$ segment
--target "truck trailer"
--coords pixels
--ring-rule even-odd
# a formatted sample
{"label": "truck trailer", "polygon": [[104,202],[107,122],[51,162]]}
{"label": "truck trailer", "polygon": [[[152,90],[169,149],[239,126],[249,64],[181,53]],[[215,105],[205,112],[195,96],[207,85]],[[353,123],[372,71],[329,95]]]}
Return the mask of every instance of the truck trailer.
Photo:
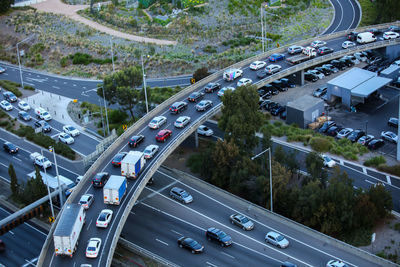
{"label": "truck trailer", "polygon": [[84,209],[81,205],[73,203],[75,204],[66,204],[66,205],[60,219],[54,232],[53,237],[55,249],[55,256],[64,255],[72,257],[77,248],[78,244],[79,237],[82,229],[85,222],[85,214]]}
{"label": "truck trailer", "polygon": [[139,175],[140,173],[143,169],[145,165],[146,161],[144,157],[144,153],[143,152],[135,151],[130,151],[124,158],[121,162],[121,175],[126,177],[128,178],[132,178],[136,179]]}
{"label": "truck trailer", "polygon": [[39,153],[38,152],[34,152],[30,154],[30,158],[33,162],[36,165],[44,169],[46,169],[52,166],[52,164],[49,159],[43,156]]}
{"label": "truck trailer", "polygon": [[297,55],[287,58],[287,62],[293,65],[303,62],[315,57],[317,54],[316,49],[312,47],[305,47],[302,51],[302,53],[298,55]]}
{"label": "truck trailer", "polygon": [[109,179],[103,188],[104,203],[106,204],[110,204],[119,205],[122,199],[126,192],[127,187],[127,183],[126,178],[122,176],[112,175],[111,175]]}

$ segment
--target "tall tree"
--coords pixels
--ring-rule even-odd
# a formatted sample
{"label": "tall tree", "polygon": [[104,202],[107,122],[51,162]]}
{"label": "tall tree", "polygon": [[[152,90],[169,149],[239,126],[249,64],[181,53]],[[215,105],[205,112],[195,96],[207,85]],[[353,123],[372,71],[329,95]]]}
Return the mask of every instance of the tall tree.
{"label": "tall tree", "polygon": [[399,14],[400,6],[400,1],[398,0],[376,0],[377,22],[381,23],[388,22],[392,22],[398,20],[399,20],[400,16]]}
{"label": "tall tree", "polygon": [[231,173],[236,166],[238,160],[240,155],[239,149],[232,140],[228,142],[229,141],[223,140],[224,141],[218,140],[215,146],[215,149],[212,156],[212,160],[216,166],[213,170],[212,178],[211,180],[213,184],[222,188],[228,188],[230,183],[230,179]]}
{"label": "tall tree", "polygon": [[233,91],[227,91],[222,99],[223,104],[222,111],[222,115],[217,125],[225,132],[225,139],[229,141],[234,141],[242,151],[250,151],[258,144],[259,140],[255,135],[256,132],[260,130],[264,120],[263,114],[258,111],[258,101],[259,97],[255,87],[253,86],[242,86]]}
{"label": "tall tree", "polygon": [[12,194],[13,197],[17,199],[20,195],[20,186],[18,182],[17,176],[16,175],[15,170],[12,164],[10,164],[8,169],[8,173],[10,178],[10,186]]}
{"label": "tall tree", "polygon": [[2,14],[9,10],[11,7],[11,5],[13,5],[15,1],[13,0],[0,0],[0,14]]}
{"label": "tall tree", "polygon": [[378,184],[378,185],[370,187],[368,194],[372,203],[374,203],[377,210],[377,215],[378,213],[379,218],[385,218],[391,211],[393,207],[393,204],[392,197],[389,191],[385,189],[385,188],[382,184]]}
{"label": "tall tree", "polygon": [[41,198],[47,194],[47,190],[46,186],[43,181],[39,168],[36,165],[35,170],[35,178],[33,182],[34,192],[34,200],[37,200]]}
{"label": "tall tree", "polygon": [[328,176],[326,170],[322,167],[324,167],[322,158],[321,157],[317,152],[310,152],[306,157],[306,167],[311,179],[316,180],[317,179],[321,181],[321,185],[324,187],[326,186],[327,178]]}

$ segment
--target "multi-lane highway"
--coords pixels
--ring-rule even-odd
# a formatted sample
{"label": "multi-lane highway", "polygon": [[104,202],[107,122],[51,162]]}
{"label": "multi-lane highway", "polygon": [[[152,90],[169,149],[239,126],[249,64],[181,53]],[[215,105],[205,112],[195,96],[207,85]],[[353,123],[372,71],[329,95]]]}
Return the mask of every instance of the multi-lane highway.
{"label": "multi-lane highway", "polygon": [[330,0],[335,10],[334,17],[331,24],[322,34],[326,34],[357,28],[360,22],[361,18],[361,8],[357,0]]}

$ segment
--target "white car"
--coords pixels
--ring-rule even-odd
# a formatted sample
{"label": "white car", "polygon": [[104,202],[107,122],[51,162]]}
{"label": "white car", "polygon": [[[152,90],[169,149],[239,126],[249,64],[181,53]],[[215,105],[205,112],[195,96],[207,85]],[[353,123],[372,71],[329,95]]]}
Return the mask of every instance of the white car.
{"label": "white car", "polygon": [[326,46],[327,43],[325,41],[315,40],[317,41],[313,41],[311,44],[311,47],[318,48],[325,46]]}
{"label": "white car", "polygon": [[30,110],[31,106],[30,108],[29,104],[24,101],[20,101],[18,104],[18,107],[22,110],[26,111]]}
{"label": "white car", "polygon": [[314,70],[308,70],[308,73],[311,73],[316,75],[319,79],[323,79],[325,76],[323,73],[317,70],[313,69]]}
{"label": "white car", "polygon": [[271,65],[268,65],[265,69],[268,74],[272,74],[276,73],[280,71],[282,67],[279,65],[273,64],[269,64]]}
{"label": "white car", "polygon": [[0,107],[4,110],[9,111],[13,109],[13,107],[8,101],[4,100],[3,99],[0,103]]}
{"label": "white car", "polygon": [[346,41],[342,43],[342,48],[345,49],[353,47],[356,45],[354,42],[350,41]]}
{"label": "white car", "polygon": [[237,83],[238,88],[239,86],[243,86],[248,85],[252,83],[252,80],[248,78],[241,78]]}
{"label": "white car", "polygon": [[80,131],[73,126],[69,125],[65,125],[64,127],[63,125],[63,131],[68,134],[72,136],[73,137],[80,135]]}
{"label": "white car", "polygon": [[167,118],[164,116],[158,116],[156,117],[155,117],[151,120],[149,124],[148,123],[149,128],[153,129],[157,129],[161,127],[161,126],[167,122]]}
{"label": "white car", "polygon": [[223,96],[225,92],[229,90],[233,91],[236,89],[233,87],[224,87],[217,92],[217,96],[221,97]]}
{"label": "white car", "polygon": [[74,138],[72,138],[69,134],[65,133],[60,133],[58,137],[59,141],[60,139],[60,142],[66,143],[64,144],[73,144],[74,142]]}
{"label": "white car", "polygon": [[280,248],[285,248],[289,246],[289,242],[285,237],[278,233],[271,231],[266,234],[265,239],[266,242],[276,246]]}
{"label": "white car", "polygon": [[178,128],[183,128],[190,122],[191,118],[188,116],[181,116],[179,117],[178,117],[174,123],[174,126]]}
{"label": "white car", "polygon": [[257,70],[262,68],[266,66],[266,62],[262,61],[255,61],[251,63],[249,68],[252,70]]}
{"label": "white car", "polygon": [[5,68],[0,66],[0,74],[5,72],[7,70]]}
{"label": "white car", "polygon": [[382,131],[381,134],[382,139],[392,142],[397,144],[398,138],[398,136],[394,133],[390,131]]}
{"label": "white car", "polygon": [[336,164],[337,163],[328,156],[323,154],[323,155],[320,156],[322,157],[324,166],[330,168],[334,167]]}
{"label": "white car", "polygon": [[100,213],[96,221],[96,226],[102,228],[107,228],[112,219],[113,211],[108,209],[103,209]]}
{"label": "white car", "polygon": [[353,129],[351,128],[345,128],[341,130],[340,130],[336,136],[337,139],[341,139],[345,138],[353,132]]}
{"label": "white car", "polygon": [[367,59],[366,55],[360,52],[356,52],[354,55],[358,60],[362,62],[366,62],[368,58]]}
{"label": "white car", "polygon": [[197,133],[204,136],[212,136],[214,134],[213,130],[204,125],[200,125],[198,129],[197,128]]}
{"label": "white car", "polygon": [[82,195],[79,201],[79,203],[84,209],[88,209],[93,202],[94,200],[94,195],[92,194],[86,194]]}
{"label": "white car", "polygon": [[391,31],[387,32],[386,31],[383,35],[383,37],[385,40],[394,39],[399,37],[399,33]]}
{"label": "white car", "polygon": [[90,238],[86,249],[86,257],[89,258],[97,258],[99,253],[102,241],[100,238]]}
{"label": "white car", "polygon": [[50,121],[52,118],[50,114],[46,111],[44,112],[43,112],[41,116],[43,119],[43,120],[48,121]]}
{"label": "white car", "polygon": [[144,153],[144,157],[147,159],[149,159],[153,157],[158,151],[159,150],[159,146],[155,145],[151,145],[147,146],[143,152]]}
{"label": "white car", "polygon": [[349,267],[349,266],[341,261],[337,260],[330,260],[326,265],[326,267]]}

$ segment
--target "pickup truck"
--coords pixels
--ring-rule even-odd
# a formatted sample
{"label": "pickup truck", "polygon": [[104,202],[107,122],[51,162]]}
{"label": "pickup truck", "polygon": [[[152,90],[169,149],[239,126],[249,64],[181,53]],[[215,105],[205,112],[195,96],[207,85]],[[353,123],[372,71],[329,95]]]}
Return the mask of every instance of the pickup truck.
{"label": "pickup truck", "polygon": [[38,118],[39,118],[46,121],[50,121],[52,118],[50,114],[44,109],[40,107],[37,108],[36,107],[34,111]]}
{"label": "pickup truck", "polygon": [[30,159],[34,162],[32,163],[44,169],[46,169],[52,166],[52,164],[47,158],[43,156],[39,153],[37,152],[35,152],[30,154]]}
{"label": "pickup truck", "polygon": [[301,63],[315,57],[317,54],[316,49],[312,47],[305,47],[302,52],[301,54],[297,55],[287,58],[287,62],[293,65]]}

